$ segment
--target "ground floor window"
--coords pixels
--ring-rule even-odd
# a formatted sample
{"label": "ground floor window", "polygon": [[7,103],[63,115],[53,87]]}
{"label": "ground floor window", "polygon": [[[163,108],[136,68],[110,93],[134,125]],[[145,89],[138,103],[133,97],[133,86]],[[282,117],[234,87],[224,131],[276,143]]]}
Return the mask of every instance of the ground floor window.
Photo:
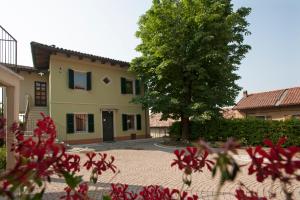
{"label": "ground floor window", "polygon": [[134,130],[135,128],[135,115],[127,115],[127,130]]}
{"label": "ground floor window", "polygon": [[122,121],[123,131],[132,130],[141,130],[141,115],[139,114],[122,114]]}
{"label": "ground floor window", "polygon": [[88,128],[88,115],[86,114],[74,114],[74,119],[75,123],[74,124],[74,128],[75,132],[87,132]]}
{"label": "ground floor window", "polygon": [[94,115],[92,114],[81,114],[75,113],[77,114],[70,113],[66,115],[66,123],[67,133],[81,133],[94,132]]}

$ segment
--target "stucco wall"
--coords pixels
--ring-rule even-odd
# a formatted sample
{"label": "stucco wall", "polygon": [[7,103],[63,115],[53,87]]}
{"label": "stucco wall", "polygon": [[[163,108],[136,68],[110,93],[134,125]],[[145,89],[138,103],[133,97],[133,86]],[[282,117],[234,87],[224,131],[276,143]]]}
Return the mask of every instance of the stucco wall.
{"label": "stucco wall", "polygon": [[249,116],[255,117],[256,116],[269,116],[273,119],[271,120],[284,120],[291,117],[293,115],[300,115],[300,106],[295,106],[297,107],[288,107],[272,109],[251,110],[245,111],[241,111],[241,113],[244,117]]}
{"label": "stucco wall", "polygon": [[[30,101],[31,106],[34,106],[34,82],[37,81],[42,81],[47,83],[47,93],[49,93],[48,89],[49,85],[48,83],[49,77],[48,79],[48,74],[45,74],[42,76],[35,72],[30,72],[22,71],[18,73],[25,79],[20,82],[20,103],[19,107],[20,113],[24,113],[26,108],[26,95],[30,95],[31,99],[31,103]],[[49,95],[46,96],[48,96],[47,103],[49,102]]]}
{"label": "stucco wall", "polygon": [[[129,137],[132,133],[139,135],[138,137],[144,136],[146,123],[145,120],[145,110],[143,110],[141,105],[130,103],[134,95],[130,94],[121,94],[121,85],[120,78],[123,77],[130,79],[135,80],[135,76],[127,71],[124,67],[122,70],[119,66],[112,66],[108,64],[103,64],[84,59],[80,60],[76,57],[67,57],[63,55],[52,55],[50,58],[50,89],[49,87],[50,97],[49,101],[50,105],[50,114],[57,125],[59,133],[58,135],[59,139],[66,141],[75,140],[99,139],[100,142],[102,138],[102,126],[101,111],[107,109],[114,111],[114,138]],[[66,113],[85,113],[94,114],[94,119],[95,129],[94,133],[82,133],[66,134]],[[85,72],[92,72],[92,91],[73,89],[69,89],[68,84],[68,69]],[[142,118],[142,130],[122,131],[122,114],[140,114]],[[102,82],[102,79],[107,76],[112,80],[107,85]]]}

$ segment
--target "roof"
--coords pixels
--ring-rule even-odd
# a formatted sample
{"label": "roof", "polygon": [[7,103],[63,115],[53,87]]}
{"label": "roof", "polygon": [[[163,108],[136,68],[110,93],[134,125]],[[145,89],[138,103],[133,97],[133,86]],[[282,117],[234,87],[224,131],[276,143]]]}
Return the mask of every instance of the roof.
{"label": "roof", "polygon": [[38,69],[48,69],[49,67],[50,55],[53,54],[60,53],[64,54],[69,57],[70,56],[76,56],[80,59],[84,58],[91,59],[92,62],[99,61],[102,63],[108,63],[112,65],[118,65],[121,67],[129,67],[129,63],[127,62],[113,59],[94,55],[80,52],[66,49],[57,47],[54,45],[47,45],[36,42],[31,42],[31,48],[33,60],[34,67]]}
{"label": "roof", "polygon": [[4,64],[0,63],[0,69],[1,69],[5,72],[9,73],[10,74],[14,77],[15,77],[20,80],[24,80],[24,78],[13,71],[6,66]]}
{"label": "roof", "polygon": [[4,63],[0,63],[1,65],[5,66],[10,69],[14,71],[24,71],[33,72],[38,71],[36,68],[28,66],[20,65],[16,65]]}
{"label": "roof", "polygon": [[170,119],[164,120],[160,120],[161,118],[161,113],[157,113],[155,114],[151,114],[150,117],[150,127],[168,127],[172,125],[175,120]]}
{"label": "roof", "polygon": [[300,87],[293,87],[295,88],[290,88],[271,91],[250,94],[245,97],[242,98],[233,109],[240,110],[242,110],[264,108],[280,107],[291,106],[300,105]]}

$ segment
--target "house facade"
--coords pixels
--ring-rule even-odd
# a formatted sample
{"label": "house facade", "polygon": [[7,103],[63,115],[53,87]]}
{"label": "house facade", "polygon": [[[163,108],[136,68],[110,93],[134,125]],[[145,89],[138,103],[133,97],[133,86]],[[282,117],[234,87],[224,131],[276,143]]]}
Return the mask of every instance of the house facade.
{"label": "house facade", "polygon": [[237,104],[233,109],[238,111],[243,117],[254,117],[259,119],[272,120],[284,120],[292,118],[300,118],[300,87],[293,87],[295,88],[290,88],[265,92],[249,94],[244,90],[243,97]]}
{"label": "house facade", "polygon": [[73,51],[43,44],[32,42],[31,44],[34,68],[30,68],[22,66],[10,67],[25,78],[21,85],[20,106],[20,113],[24,115],[26,131],[33,131],[35,124],[35,120],[39,117],[39,113],[43,112],[50,115],[53,119],[56,125],[58,133],[58,139],[67,143],[72,144],[95,143],[103,141],[126,140],[131,139],[146,138],[149,134],[149,117],[148,110],[142,108],[142,105],[131,103],[132,99],[137,96],[143,95],[143,86],[140,80],[138,80],[134,74],[128,71],[129,63],[111,59]]}

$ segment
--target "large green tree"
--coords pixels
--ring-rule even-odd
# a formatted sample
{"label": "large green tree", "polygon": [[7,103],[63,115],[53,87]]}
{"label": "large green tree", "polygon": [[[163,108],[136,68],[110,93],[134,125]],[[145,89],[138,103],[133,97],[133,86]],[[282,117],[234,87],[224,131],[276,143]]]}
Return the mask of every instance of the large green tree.
{"label": "large green tree", "polygon": [[152,112],[162,112],[162,119],[171,118],[181,120],[182,128],[182,139],[188,139],[190,131],[189,126],[191,118],[201,118],[204,114],[211,113],[216,113],[220,107],[232,105],[237,94],[240,89],[236,82],[240,77],[235,73],[241,61],[250,48],[249,45],[244,44],[244,36],[250,33],[247,29],[249,24],[246,20],[246,16],[250,14],[250,9],[244,7],[234,10],[231,0],[153,0],[152,7],[139,19],[139,28],[135,35],[141,39],[141,43],[137,46],[136,50],[140,52],[141,56],[132,60],[130,69],[135,72],[142,79],[146,86],[145,95],[134,100],[150,108]]}

